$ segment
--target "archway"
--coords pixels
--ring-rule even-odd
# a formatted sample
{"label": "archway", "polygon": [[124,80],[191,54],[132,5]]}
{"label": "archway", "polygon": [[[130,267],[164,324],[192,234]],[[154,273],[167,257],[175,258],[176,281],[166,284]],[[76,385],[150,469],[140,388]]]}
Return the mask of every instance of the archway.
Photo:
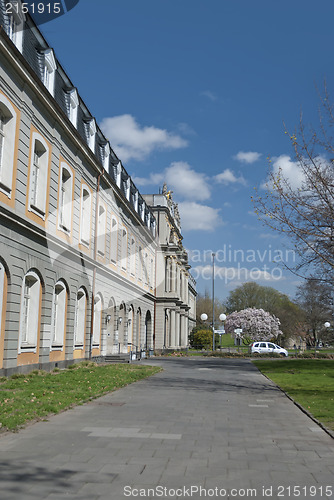
{"label": "archway", "polygon": [[145,349],[152,349],[153,347],[153,343],[152,326],[152,322],[151,315],[150,311],[147,311],[145,319]]}
{"label": "archway", "polygon": [[126,335],[127,331],[126,318],[126,307],[124,303],[122,303],[119,308],[119,316],[117,321],[118,325],[117,324],[118,336],[118,341],[119,347],[118,352],[121,353],[126,353],[127,351],[127,342]]}
{"label": "archway", "polygon": [[129,311],[127,324],[128,328],[128,351],[135,351],[136,349],[136,339],[134,334],[135,330],[134,319],[134,311],[133,306],[131,306]]}
{"label": "archway", "polygon": [[115,325],[116,313],[115,308],[116,310],[115,302],[112,297],[109,302],[108,308],[106,311],[106,354],[109,355],[117,353],[117,348],[118,340],[115,335]]}
{"label": "archway", "polygon": [[139,307],[136,314],[136,344],[138,347],[138,349],[141,349],[142,347],[141,334],[141,310]]}

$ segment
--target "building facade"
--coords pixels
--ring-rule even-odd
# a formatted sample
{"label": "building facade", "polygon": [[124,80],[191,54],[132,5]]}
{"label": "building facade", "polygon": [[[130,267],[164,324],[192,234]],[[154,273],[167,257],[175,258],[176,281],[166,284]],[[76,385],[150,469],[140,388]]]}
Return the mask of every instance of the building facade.
{"label": "building facade", "polygon": [[[141,195],[81,98],[78,92],[32,19],[14,9],[9,14],[4,1],[0,0],[0,298],[0,373],[43,367],[64,366],[76,360],[102,357],[141,349],[184,348],[188,343],[189,313],[189,269],[185,254],[181,258],[179,245],[166,244],[165,228],[158,232],[159,209],[151,198]],[[173,208],[164,192],[166,224],[175,224]],[[179,317],[179,326],[165,328],[166,320],[160,312],[167,309],[171,323]],[[182,265],[182,277],[171,271],[163,276],[160,270]],[[176,233],[179,243],[181,235],[179,226]]]}

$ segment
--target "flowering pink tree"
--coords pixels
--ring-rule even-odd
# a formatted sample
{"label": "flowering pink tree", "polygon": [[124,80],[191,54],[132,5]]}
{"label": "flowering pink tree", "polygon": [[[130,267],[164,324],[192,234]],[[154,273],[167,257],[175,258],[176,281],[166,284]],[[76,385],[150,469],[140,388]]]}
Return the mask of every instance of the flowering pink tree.
{"label": "flowering pink tree", "polygon": [[225,329],[227,333],[233,334],[235,329],[242,328],[242,332],[241,337],[246,345],[247,344],[254,341],[268,341],[278,337],[283,332],[279,329],[280,325],[280,320],[262,309],[248,308],[243,310],[229,314],[225,322]]}

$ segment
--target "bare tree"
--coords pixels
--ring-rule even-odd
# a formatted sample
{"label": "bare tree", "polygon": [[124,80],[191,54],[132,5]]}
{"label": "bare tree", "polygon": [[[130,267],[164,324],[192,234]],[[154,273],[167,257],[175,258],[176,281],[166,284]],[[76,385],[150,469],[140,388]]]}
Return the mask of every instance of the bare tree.
{"label": "bare tree", "polygon": [[328,284],[319,282],[320,281],[311,277],[299,286],[297,290],[296,299],[304,311],[305,319],[305,324],[307,332],[306,340],[309,345],[316,345],[319,339],[325,332],[324,323],[332,318],[332,299],[331,288]]}
{"label": "bare tree", "polygon": [[332,134],[332,129],[334,125],[334,110],[330,102],[328,93],[325,86],[324,96],[320,96],[321,103],[320,124],[317,131],[312,130],[306,131],[301,117],[298,130],[295,134],[289,135],[295,155],[295,171],[296,177],[294,181],[286,176],[281,168],[275,169],[270,169],[265,195],[260,195],[258,190],[254,200],[255,210],[261,220],[271,228],[291,238],[296,252],[299,257],[298,263],[292,270],[300,275],[304,275],[311,270],[317,269],[317,277],[333,282],[334,263],[334,140]]}

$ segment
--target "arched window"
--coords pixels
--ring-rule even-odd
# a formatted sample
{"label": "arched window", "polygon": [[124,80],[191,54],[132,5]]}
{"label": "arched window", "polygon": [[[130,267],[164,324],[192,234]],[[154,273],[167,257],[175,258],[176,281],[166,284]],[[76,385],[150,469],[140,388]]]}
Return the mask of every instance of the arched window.
{"label": "arched window", "polygon": [[134,237],[131,237],[130,250],[130,272],[132,276],[135,276],[136,268],[136,246]]}
{"label": "arched window", "polygon": [[165,292],[169,292],[169,281],[170,265],[170,261],[169,257],[165,257]]}
{"label": "arched window", "polygon": [[97,239],[97,250],[100,255],[103,256],[105,255],[105,244],[106,222],[106,210],[105,208],[101,203],[98,208],[98,218]]}
{"label": "arched window", "polygon": [[62,348],[64,344],[66,321],[67,290],[65,285],[62,281],[58,281],[55,286],[53,298],[52,315],[52,348]]}
{"label": "arched window", "polygon": [[144,272],[145,284],[148,284],[149,282],[149,277],[148,260],[148,254],[149,253],[145,252],[144,265]]}
{"label": "arched window", "polygon": [[30,167],[29,205],[29,210],[44,218],[46,211],[46,198],[48,178],[49,147],[46,142],[40,134],[34,132],[32,138],[32,147]]}
{"label": "arched window", "polygon": [[128,246],[127,231],[125,227],[124,226],[121,230],[121,268],[124,270],[128,269],[127,268],[127,262]]}
{"label": "arched window", "polygon": [[17,114],[8,99],[0,92],[0,190],[9,197],[11,197],[12,188],[13,184],[14,162],[16,131]]}
{"label": "arched window", "polygon": [[1,260],[0,262],[0,335],[1,337],[2,329],[2,319],[3,315],[2,314],[4,306],[5,300],[5,295],[4,297],[6,287],[5,286],[5,280],[6,276],[4,267],[1,263]]}
{"label": "arched window", "polygon": [[81,211],[80,234],[80,238],[81,242],[87,246],[89,246],[91,237],[91,224],[92,202],[92,196],[90,191],[87,186],[83,185],[81,192]]}
{"label": "arched window", "polygon": [[33,271],[29,271],[25,276],[23,282],[21,294],[20,321],[19,340],[19,352],[28,351],[26,350],[36,352],[39,331],[40,309],[41,285],[39,276]]}
{"label": "arched window", "polygon": [[102,302],[102,298],[100,294],[95,295],[94,303],[94,307],[93,328],[93,346],[99,346],[100,342],[101,335],[102,315],[102,311],[103,307]]}
{"label": "arched window", "polygon": [[116,218],[112,215],[111,223],[110,244],[110,258],[111,262],[116,263],[117,263],[118,251],[118,226]]}
{"label": "arched window", "polygon": [[139,246],[138,251],[139,259],[138,274],[138,278],[139,280],[143,280],[143,253],[142,248],[143,247]]}
{"label": "arched window", "polygon": [[58,213],[59,217],[58,221],[60,229],[68,233],[71,233],[72,221],[73,190],[73,174],[70,168],[66,163],[62,162],[60,168],[60,175],[59,177],[60,181],[59,190]]}
{"label": "arched window", "polygon": [[76,302],[75,321],[75,329],[74,336],[75,348],[82,348],[84,345],[85,334],[86,320],[86,311],[87,297],[84,289],[80,288],[77,294]]}
{"label": "arched window", "polygon": [[4,266],[0,259],[0,368],[4,367],[3,366],[4,343],[5,331],[6,315],[7,293],[7,274]]}
{"label": "arched window", "polygon": [[151,256],[150,263],[150,287],[153,288],[154,288],[155,282],[154,265],[154,260]]}

